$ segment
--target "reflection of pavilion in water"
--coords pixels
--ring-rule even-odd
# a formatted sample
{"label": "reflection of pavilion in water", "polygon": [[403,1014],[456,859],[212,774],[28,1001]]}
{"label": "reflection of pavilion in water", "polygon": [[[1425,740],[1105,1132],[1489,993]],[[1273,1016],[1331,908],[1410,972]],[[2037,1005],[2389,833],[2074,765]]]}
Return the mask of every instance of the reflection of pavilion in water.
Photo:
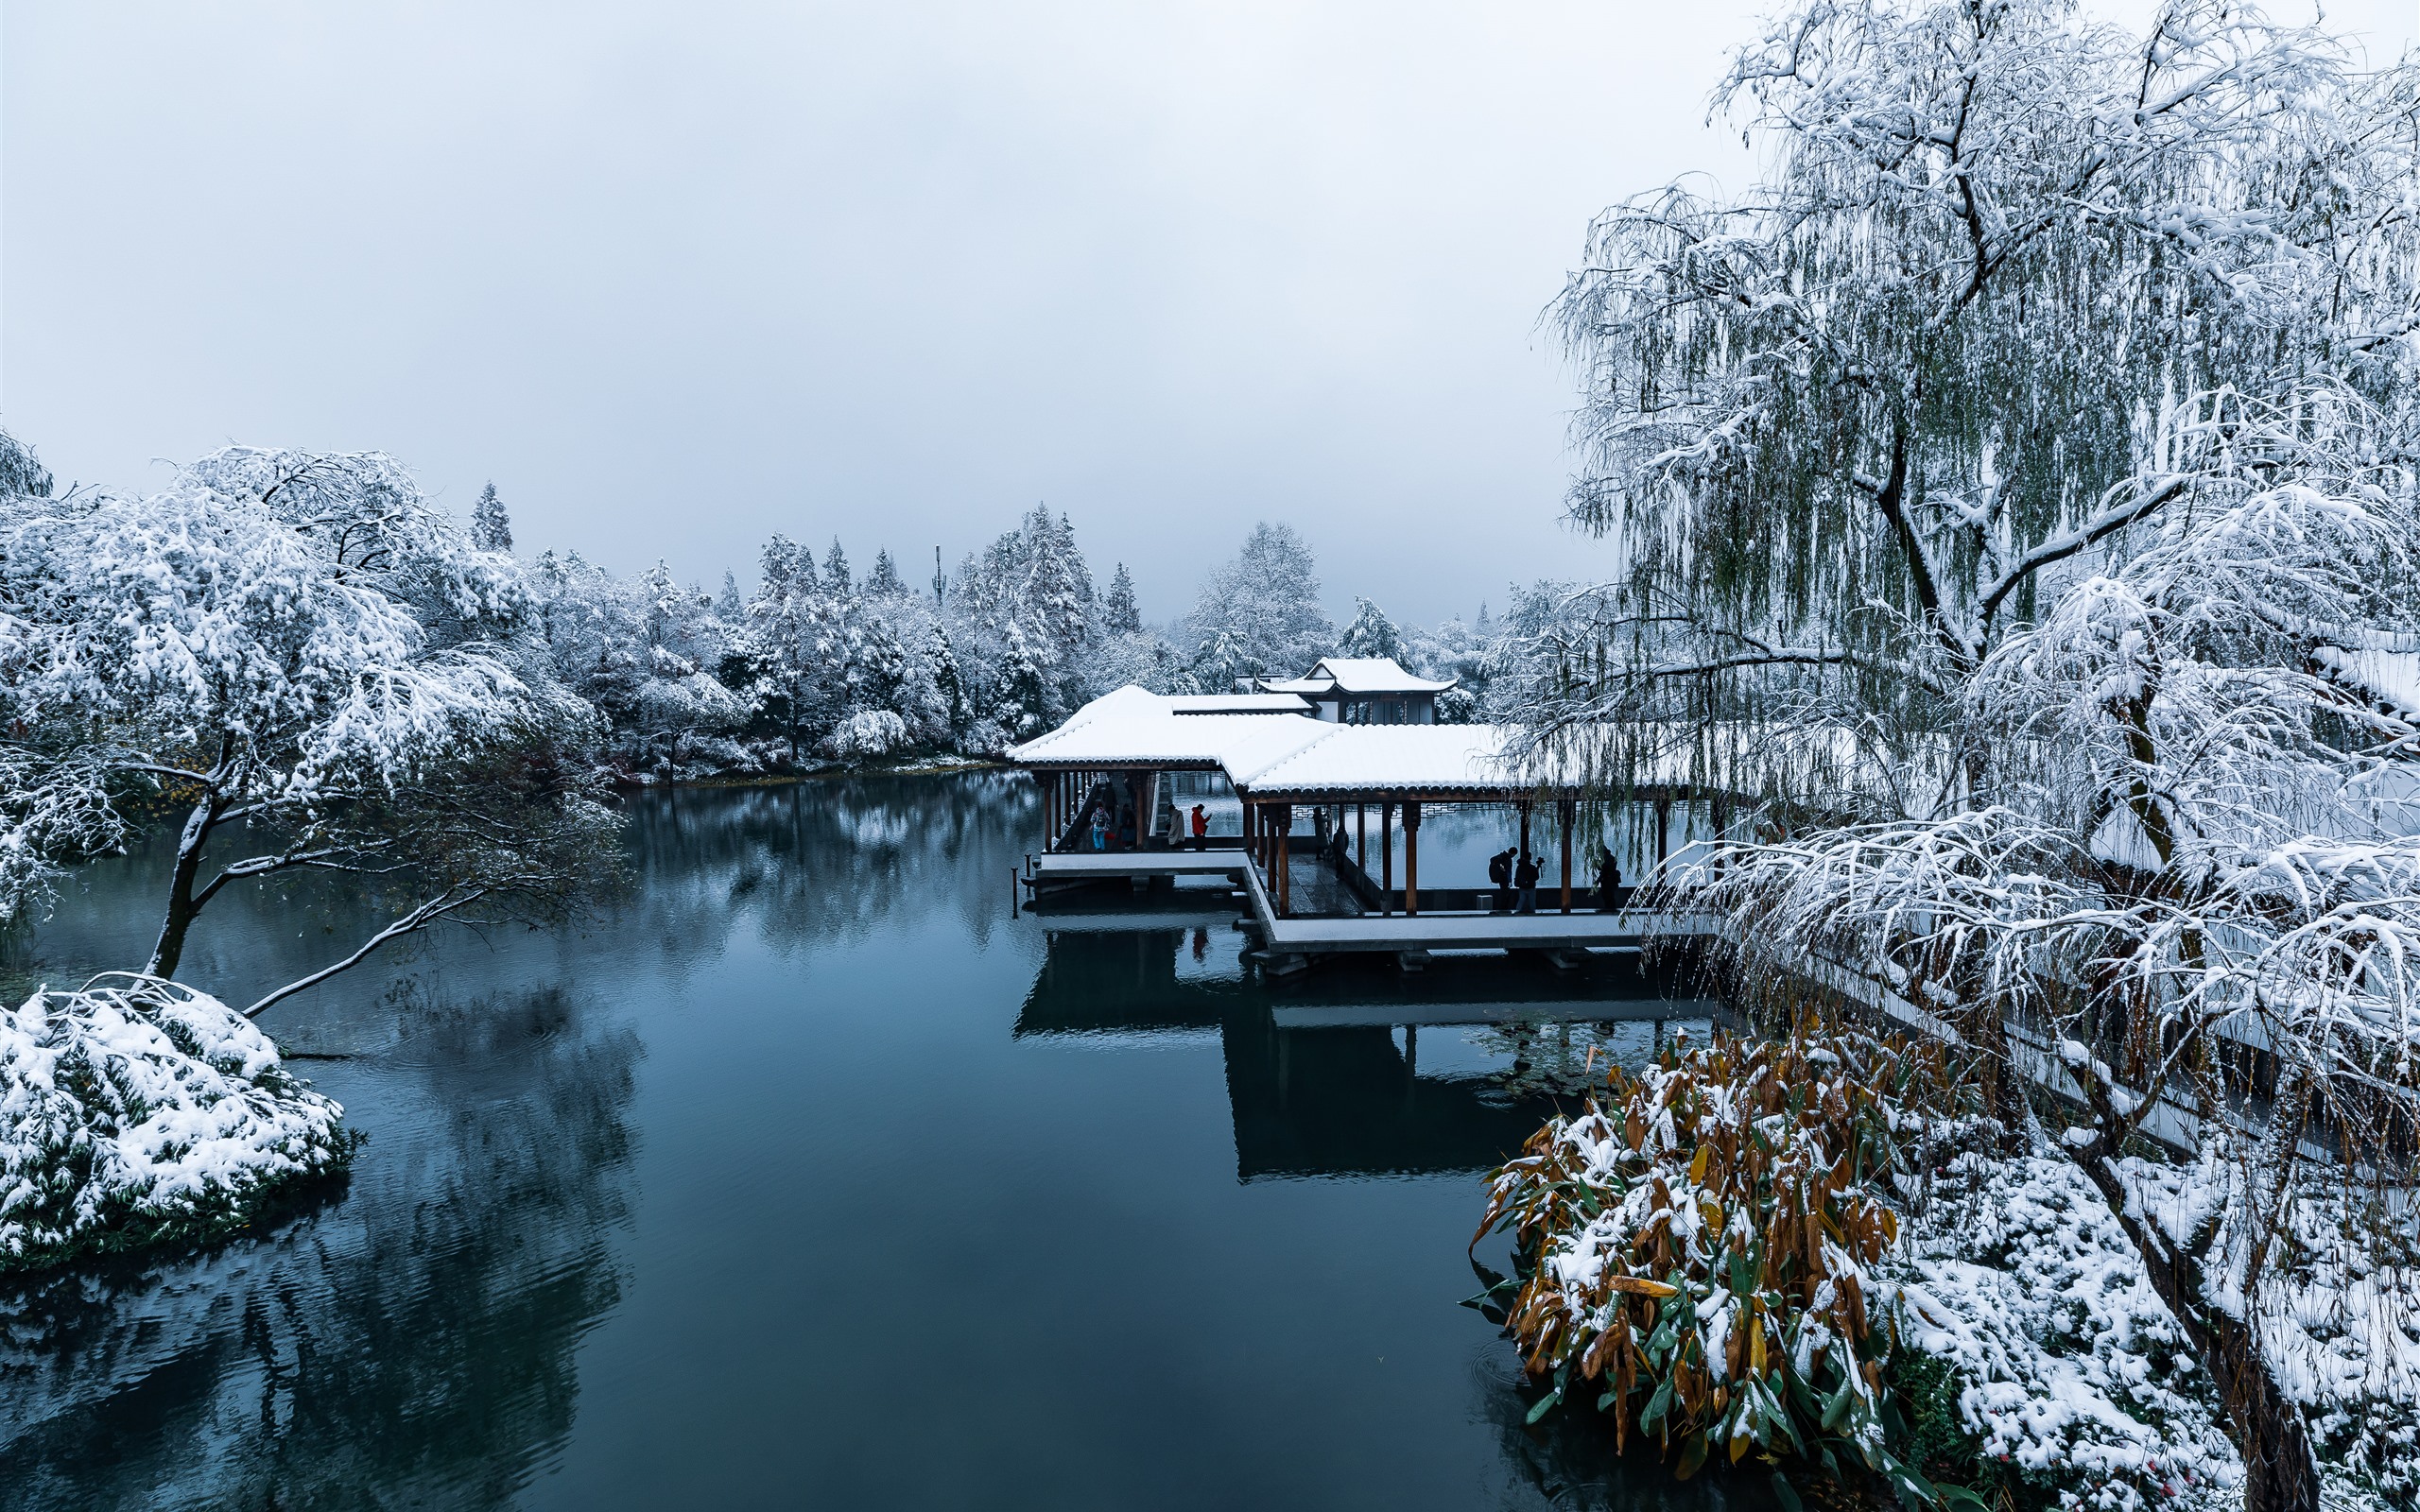
{"label": "reflection of pavilion in water", "polygon": [[[1482,1171],[1509,1159],[1556,1108],[1573,1107],[1614,1058],[1634,1064],[1677,1027],[1702,1034],[1716,1005],[1680,993],[1671,974],[1626,961],[1598,961],[1577,974],[1539,963],[1441,957],[1428,972],[1409,980],[1387,964],[1323,973],[1313,994],[1292,989],[1275,1010],[1259,981],[1232,963],[1243,942],[1224,914],[1187,911],[1173,902],[1163,914],[1127,913],[1115,930],[1096,915],[1058,929],[1045,917],[1046,955],[1014,1025],[1017,1036],[1219,1034],[1224,1055],[1240,1179]],[[1422,1069],[1424,1024],[1432,1055]],[[1475,1034],[1450,1025],[1487,1025]]]}

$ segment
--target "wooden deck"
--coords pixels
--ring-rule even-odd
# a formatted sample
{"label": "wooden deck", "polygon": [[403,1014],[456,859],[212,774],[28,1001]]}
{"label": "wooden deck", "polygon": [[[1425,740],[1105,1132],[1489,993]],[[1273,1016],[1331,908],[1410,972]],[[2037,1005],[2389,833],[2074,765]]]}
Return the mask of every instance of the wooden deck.
{"label": "wooden deck", "polygon": [[[1688,936],[1710,932],[1711,919],[1696,913],[1637,909],[1603,912],[1514,914],[1466,912],[1418,915],[1331,915],[1276,918],[1261,875],[1240,850],[1050,853],[1034,857],[1025,884],[1038,895],[1051,888],[1125,880],[1226,879],[1240,885],[1253,929],[1272,955],[1304,957],[1346,953],[1407,954],[1445,951],[1638,951],[1653,936]],[[1150,927],[1138,919],[1128,927]]]}
{"label": "wooden deck", "polygon": [[1046,887],[1136,879],[1222,878],[1235,879],[1251,868],[1241,850],[1141,851],[1054,852],[1035,856],[1025,884],[1038,892]]}
{"label": "wooden deck", "polygon": [[1650,937],[1711,933],[1711,916],[1643,909],[1608,913],[1451,914],[1292,918],[1276,918],[1257,869],[1246,868],[1240,873],[1257,932],[1272,955],[1311,955],[1355,952],[1397,954],[1456,950],[1639,950]]}
{"label": "wooden deck", "polygon": [[1590,999],[1529,1002],[1318,1004],[1271,1005],[1272,1022],[1280,1029],[1395,1026],[1477,1025],[1512,1022],[1663,1022],[1691,1023],[1713,1020],[1728,1011],[1719,999],[1687,998],[1682,999]]}

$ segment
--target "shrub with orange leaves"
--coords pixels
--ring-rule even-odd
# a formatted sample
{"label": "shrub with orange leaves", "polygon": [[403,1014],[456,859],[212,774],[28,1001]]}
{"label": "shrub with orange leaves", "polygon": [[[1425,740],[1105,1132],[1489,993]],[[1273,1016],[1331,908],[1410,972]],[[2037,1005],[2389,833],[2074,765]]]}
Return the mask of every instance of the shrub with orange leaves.
{"label": "shrub with orange leaves", "polygon": [[1873,1294],[1872,1271],[1896,1239],[1899,1219],[1884,1196],[1892,1181],[1918,1181],[1950,1145],[1968,1143],[1988,1125],[1942,1046],[1831,1033],[1767,1041],[1718,1037],[1705,1048],[1670,1047],[1639,1074],[1612,1071],[1606,1098],[1545,1126],[1495,1177],[1480,1231],[1512,1230],[1517,1275],[1500,1287],[1503,1319],[1532,1377],[1552,1383],[1530,1418],[1592,1395],[1623,1446],[1636,1434],[1678,1452],[1677,1474],[1691,1475],[1710,1458],[1813,1461],[1840,1476],[1843,1452],[1921,1503],[1974,1500],[1957,1487],[1935,1487],[1890,1451],[1900,1431],[1884,1373],[1893,1337],[1890,1308]]}

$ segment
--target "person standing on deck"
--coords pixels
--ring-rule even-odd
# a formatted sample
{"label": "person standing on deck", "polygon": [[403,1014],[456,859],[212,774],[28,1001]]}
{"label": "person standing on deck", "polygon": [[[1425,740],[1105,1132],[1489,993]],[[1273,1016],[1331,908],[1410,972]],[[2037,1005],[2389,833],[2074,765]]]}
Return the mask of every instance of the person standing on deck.
{"label": "person standing on deck", "polygon": [[1205,850],[1208,826],[1205,807],[1200,803],[1192,807],[1190,821],[1194,848],[1198,850]]}
{"label": "person standing on deck", "polygon": [[1514,870],[1514,884],[1519,893],[1519,900],[1515,912],[1523,914],[1534,914],[1536,910],[1536,888],[1542,869],[1537,856],[1533,852],[1522,851]]}
{"label": "person standing on deck", "polygon": [[1093,810],[1090,824],[1093,850],[1097,852],[1106,851],[1109,822],[1104,807],[1097,803]]}
{"label": "person standing on deck", "polygon": [[1488,865],[1488,874],[1495,892],[1491,904],[1492,911],[1504,912],[1507,906],[1506,895],[1512,885],[1512,872],[1515,850],[1510,847],[1491,856]]}
{"label": "person standing on deck", "polygon": [[1618,910],[1621,875],[1617,863],[1609,849],[1600,847],[1597,869],[1600,911],[1610,913]]}

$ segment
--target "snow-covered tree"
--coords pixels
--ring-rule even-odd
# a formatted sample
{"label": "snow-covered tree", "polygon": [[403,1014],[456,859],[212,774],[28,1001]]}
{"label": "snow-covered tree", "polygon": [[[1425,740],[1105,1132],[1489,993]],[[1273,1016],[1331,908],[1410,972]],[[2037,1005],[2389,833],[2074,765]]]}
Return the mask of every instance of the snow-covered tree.
{"label": "snow-covered tree", "polygon": [[489,481],[473,507],[472,543],[481,550],[510,553],[513,547],[513,540],[508,513],[498,495],[494,484]]}
{"label": "snow-covered tree", "polygon": [[[2420,644],[2420,512],[2410,465],[2377,466],[2315,397],[2284,413],[2234,402],[2199,413],[2198,465],[2171,454],[2159,476],[2187,494],[2098,572],[2075,574],[1967,677],[1960,702],[1979,741],[1958,774],[1969,800],[1921,815],[1781,835],[1724,851],[1710,897],[1731,918],[1730,953],[1752,979],[1771,980],[1812,958],[1841,962],[1952,1022],[1968,1042],[2000,1057],[2013,1090],[2029,1044],[2048,1045],[2084,1112],[2050,1141],[2103,1195],[2219,1387],[2244,1453],[2252,1506],[2315,1506],[2314,1439],[2355,1465],[2388,1452],[2380,1411],[2420,1418],[2420,1314],[2414,1312],[2408,1132],[2420,1125],[2420,730],[2379,713],[2316,670],[2326,647]],[[2146,1158],[2143,1137],[2188,1150],[2177,1164]]]}
{"label": "snow-covered tree", "polygon": [[1111,582],[1103,597],[1101,627],[1105,634],[1113,636],[1136,633],[1142,629],[1142,623],[1132,578],[1124,563],[1120,561],[1115,566]]}
{"label": "snow-covered tree", "polygon": [[[2402,1276],[2334,1186],[2406,1167],[2413,1106],[2420,854],[2391,822],[2411,735],[2314,675],[2329,652],[2412,646],[2412,398],[2420,221],[2412,215],[2419,67],[2353,75],[2329,39],[2215,0],[2175,0],[2136,38],[2053,0],[1861,0],[1799,5],[1739,53],[1716,104],[1742,113],[1772,173],[1736,201],[1675,186],[1607,212],[1557,309],[1586,385],[1573,513],[1619,542],[1626,575],[1521,607],[1508,677],[1540,744],[1594,754],[1616,793],[1678,730],[1709,784],[1770,798],[1715,890],[1741,964],[1766,971],[1816,955],[1946,1015],[2017,1078],[2029,1037],[2047,1039],[2092,1116],[2056,1142],[2107,1197],[2227,1400],[2256,1510],[2316,1504],[2311,1435],[2329,1421],[2313,1351],[2394,1356]],[[2133,1137],[2151,1128],[2195,1152],[2183,1168],[2149,1162]],[[2371,1308],[2329,1331],[2310,1309],[2333,1288]]]}
{"label": "snow-covered tree", "polygon": [[[1095,635],[1095,594],[1090,572],[1068,522],[1038,505],[1018,525],[963,562],[951,586],[951,608],[967,632],[959,644],[961,668],[967,673],[979,715],[1010,730],[1029,717],[1053,724],[1092,695],[1083,679],[1084,655]],[[1039,681],[1040,702],[1011,687],[1024,688],[1028,674]]]}
{"label": "snow-covered tree", "polygon": [[1320,603],[1321,588],[1310,548],[1288,524],[1257,523],[1236,557],[1217,568],[1200,591],[1188,626],[1195,671],[1205,686],[1223,688],[1241,677],[1299,675],[1330,651],[1336,637],[1335,627]]}
{"label": "snow-covered tree", "polygon": [[700,739],[721,743],[753,716],[750,700],[721,679],[733,667],[740,631],[701,592],[678,583],[662,562],[633,579],[619,580],[575,554],[547,552],[533,564],[529,583],[556,676],[596,707],[611,723],[613,760],[624,769],[661,768]]}
{"label": "snow-covered tree", "polygon": [[869,575],[865,590],[867,598],[875,599],[905,596],[907,588],[898,572],[894,559],[887,547],[878,548],[874,564]]}
{"label": "snow-covered tree", "polygon": [[797,760],[802,743],[834,713],[839,671],[836,657],[844,627],[817,571],[812,552],[777,533],[763,550],[759,591],[750,602],[745,646],[751,668],[751,693],[785,730],[792,761]]}
{"label": "snow-covered tree", "polygon": [[845,558],[840,541],[836,535],[831,543],[823,570],[823,579],[832,594],[837,598],[844,599],[855,593],[850,565]]}
{"label": "snow-covered tree", "polygon": [[1337,649],[1340,655],[1355,658],[1388,658],[1402,662],[1408,654],[1404,640],[1394,624],[1378,606],[1367,598],[1356,596],[1357,614],[1339,639]]}
{"label": "snow-covered tree", "polygon": [[10,784],[7,911],[31,903],[44,866],[114,844],[123,827],[118,803],[138,791],[156,792],[186,811],[148,976],[173,976],[193,921],[225,889],[305,868],[356,873],[399,900],[396,919],[342,962],[261,999],[251,1013],[359,959],[382,943],[445,919],[560,910],[606,865],[611,826],[579,756],[596,733],[588,708],[555,685],[526,632],[529,601],[510,558],[482,550],[389,458],[373,453],[336,455],[231,447],[185,468],[166,490],[145,498],[94,491],[60,500],[27,493],[0,499],[0,689]]}

